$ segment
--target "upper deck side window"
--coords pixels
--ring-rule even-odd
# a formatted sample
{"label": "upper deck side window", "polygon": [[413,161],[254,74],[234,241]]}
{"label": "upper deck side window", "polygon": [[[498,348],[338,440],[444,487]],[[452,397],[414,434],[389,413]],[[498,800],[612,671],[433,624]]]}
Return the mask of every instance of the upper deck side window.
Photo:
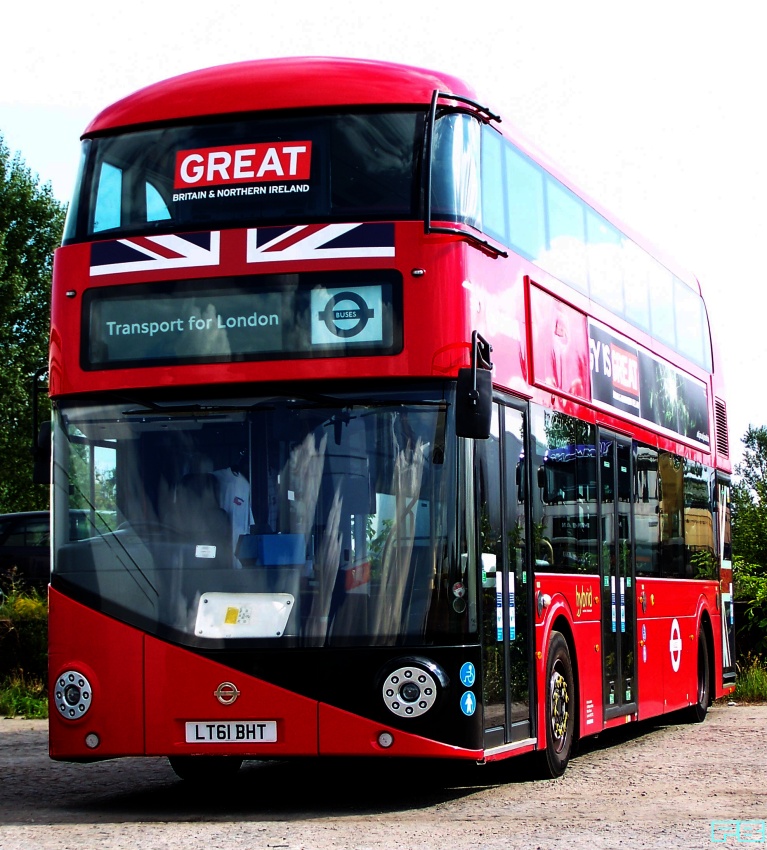
{"label": "upper deck side window", "polygon": [[[434,129],[431,192],[431,211],[433,219],[457,222],[482,230],[482,220],[480,206],[480,124],[468,113],[450,112],[442,115],[436,122]],[[482,185],[487,187],[488,197],[497,183],[483,174]]]}
{"label": "upper deck side window", "polygon": [[237,227],[261,222],[276,225],[291,221],[416,218],[419,213],[424,114],[413,110],[252,118],[222,123],[134,131],[84,141],[84,162],[65,234],[64,243],[117,236]]}
{"label": "upper deck side window", "polygon": [[712,369],[712,356],[706,311],[701,296],[615,227],[568,188],[502,137],[495,128],[472,120],[481,136],[481,161],[476,173],[482,177],[478,188],[479,210],[472,221],[462,218],[599,304],[708,371]]}

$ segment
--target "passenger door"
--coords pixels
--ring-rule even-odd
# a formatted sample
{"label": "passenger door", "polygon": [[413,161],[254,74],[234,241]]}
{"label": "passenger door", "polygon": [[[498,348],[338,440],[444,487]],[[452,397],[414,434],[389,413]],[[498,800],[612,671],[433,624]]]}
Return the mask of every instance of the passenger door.
{"label": "passenger door", "polygon": [[599,434],[601,518],[601,533],[603,701],[605,719],[636,712],[637,706],[635,645],[636,641],[635,629],[636,625],[634,550],[632,542],[633,504],[634,493],[632,473],[632,445],[629,439],[601,430]]}
{"label": "passenger door", "polygon": [[477,532],[480,553],[483,660],[482,680],[486,750],[531,738],[532,733],[531,700],[531,682],[530,586],[531,574],[528,566],[524,455],[526,417],[523,410],[509,404],[494,405],[491,439],[476,443],[478,497]]}

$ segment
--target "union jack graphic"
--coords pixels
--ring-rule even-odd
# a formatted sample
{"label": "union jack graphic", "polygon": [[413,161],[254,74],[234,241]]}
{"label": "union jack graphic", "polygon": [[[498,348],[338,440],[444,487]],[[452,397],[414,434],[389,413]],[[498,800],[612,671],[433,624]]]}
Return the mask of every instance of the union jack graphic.
{"label": "union jack graphic", "polygon": [[207,266],[217,266],[220,262],[220,232],[208,232],[179,236],[171,234],[145,237],[133,237],[92,244],[90,272],[91,276]]}
{"label": "union jack graphic", "polygon": [[247,263],[254,263],[307,260],[385,257],[395,256],[394,237],[394,225],[390,223],[365,223],[361,224],[321,224],[290,227],[268,227],[249,230],[247,236]]}

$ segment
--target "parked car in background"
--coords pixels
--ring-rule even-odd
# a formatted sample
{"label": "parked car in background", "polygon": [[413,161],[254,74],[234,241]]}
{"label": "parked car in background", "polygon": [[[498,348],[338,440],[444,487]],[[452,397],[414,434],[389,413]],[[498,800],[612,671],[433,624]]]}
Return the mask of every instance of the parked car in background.
{"label": "parked car in background", "polygon": [[7,592],[7,586],[13,578],[25,585],[42,589],[48,584],[50,569],[50,517],[48,511],[33,511],[0,515],[0,584]]}
{"label": "parked car in background", "polygon": [[[10,584],[14,581],[27,587],[45,590],[49,582],[50,570],[50,514],[48,510],[10,513],[0,515],[0,590],[7,591]],[[90,512],[83,510],[70,510],[70,540],[82,540],[94,535]]]}

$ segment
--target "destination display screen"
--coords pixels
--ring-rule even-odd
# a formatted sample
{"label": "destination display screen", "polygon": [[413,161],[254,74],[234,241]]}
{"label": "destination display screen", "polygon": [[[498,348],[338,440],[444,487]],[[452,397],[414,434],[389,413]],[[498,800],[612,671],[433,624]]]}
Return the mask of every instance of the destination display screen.
{"label": "destination display screen", "polygon": [[402,348],[401,279],[397,272],[366,272],[248,277],[244,278],[96,288],[86,291],[83,300],[83,341],[81,357],[83,369],[97,369],[190,363],[353,355],[394,354]]}

